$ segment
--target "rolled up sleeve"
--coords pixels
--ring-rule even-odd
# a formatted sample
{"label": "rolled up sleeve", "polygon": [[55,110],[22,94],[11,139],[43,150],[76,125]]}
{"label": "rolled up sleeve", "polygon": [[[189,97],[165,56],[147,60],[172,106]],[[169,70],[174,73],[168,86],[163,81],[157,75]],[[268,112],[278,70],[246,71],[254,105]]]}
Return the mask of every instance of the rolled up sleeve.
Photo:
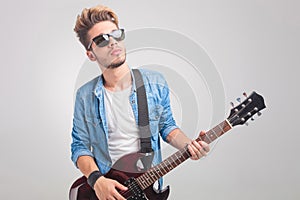
{"label": "rolled up sleeve", "polygon": [[89,137],[89,133],[88,133],[84,116],[84,103],[82,98],[80,95],[80,91],[78,91],[76,95],[75,108],[74,107],[73,125],[72,132],[71,155],[71,159],[77,168],[77,161],[80,156],[87,155],[93,157],[93,153],[91,151],[91,146]]}
{"label": "rolled up sleeve", "polygon": [[170,132],[178,127],[176,124],[175,119],[174,121],[172,110],[170,105],[169,88],[166,81],[165,82],[161,93],[162,97],[162,101],[163,111],[161,117],[160,116],[159,127],[161,136],[165,142],[166,141],[167,141],[166,139]]}

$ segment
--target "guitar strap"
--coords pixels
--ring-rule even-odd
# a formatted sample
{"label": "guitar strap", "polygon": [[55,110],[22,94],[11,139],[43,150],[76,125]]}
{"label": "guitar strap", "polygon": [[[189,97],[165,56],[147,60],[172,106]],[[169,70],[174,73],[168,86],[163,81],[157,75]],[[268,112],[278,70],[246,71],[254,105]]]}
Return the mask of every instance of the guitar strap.
{"label": "guitar strap", "polygon": [[149,123],[148,106],[147,101],[146,92],[144,84],[141,73],[138,69],[133,69],[133,73],[134,75],[137,92],[137,96],[138,114],[138,121],[140,139],[141,147],[140,153],[151,153],[153,152],[151,144],[151,133]]}

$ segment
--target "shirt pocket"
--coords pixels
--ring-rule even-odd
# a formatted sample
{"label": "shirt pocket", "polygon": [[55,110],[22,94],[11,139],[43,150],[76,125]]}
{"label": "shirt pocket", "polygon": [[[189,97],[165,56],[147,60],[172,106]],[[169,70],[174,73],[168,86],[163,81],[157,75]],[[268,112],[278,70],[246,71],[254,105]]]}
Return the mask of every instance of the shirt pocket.
{"label": "shirt pocket", "polygon": [[101,119],[100,119],[96,117],[88,117],[88,116],[85,118],[86,122],[87,131],[89,135],[89,139],[92,146],[97,146],[101,140],[103,136],[103,134],[100,134],[102,129],[100,123],[101,125]]}

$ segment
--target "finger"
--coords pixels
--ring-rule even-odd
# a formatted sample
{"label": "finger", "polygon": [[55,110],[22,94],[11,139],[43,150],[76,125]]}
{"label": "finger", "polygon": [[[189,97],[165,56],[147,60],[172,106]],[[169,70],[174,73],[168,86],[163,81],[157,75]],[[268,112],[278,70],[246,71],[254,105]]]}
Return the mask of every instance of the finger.
{"label": "finger", "polygon": [[[116,195],[112,197],[112,200],[124,200],[124,197],[120,196],[122,197],[117,197],[117,195]],[[125,198],[125,200],[126,200],[126,199]]]}
{"label": "finger", "polygon": [[207,156],[207,152],[206,152],[205,148],[201,148],[199,151],[201,155],[201,157]]}
{"label": "finger", "polygon": [[116,192],[112,195],[114,195],[114,199],[121,200],[126,200],[118,191],[114,191]]}
{"label": "finger", "polygon": [[198,141],[193,141],[192,143],[195,148],[195,152],[196,152],[198,158],[200,158],[207,155],[206,152],[201,143],[196,142]]}
{"label": "finger", "polygon": [[205,150],[204,148],[203,150],[202,143],[196,141],[192,141],[191,146],[191,152],[193,152],[192,157],[193,160],[197,160],[201,158],[202,157],[207,155],[207,152]]}
{"label": "finger", "polygon": [[201,141],[199,143],[200,147],[201,146],[199,150],[199,151],[201,154],[201,156],[207,156],[208,150],[209,152],[209,147],[208,146],[205,142]]}
{"label": "finger", "polygon": [[202,144],[201,143],[194,140],[193,142],[192,140],[192,146],[198,151],[202,148]]}
{"label": "finger", "polygon": [[202,148],[203,148],[206,153],[210,151],[209,145],[205,142],[204,141],[200,141],[200,144]]}
{"label": "finger", "polygon": [[206,132],[205,131],[201,131],[199,135],[202,136],[206,134]]}
{"label": "finger", "polygon": [[115,187],[121,190],[126,191],[128,188],[125,186],[121,184],[117,181],[115,181]]}
{"label": "finger", "polygon": [[188,148],[190,154],[190,158],[194,160],[195,159],[197,158],[196,152],[194,150],[192,145],[190,144],[189,143]]}
{"label": "finger", "polygon": [[197,147],[196,147],[197,145],[200,149],[202,147],[198,144],[195,144],[198,142],[193,141],[190,146],[190,149],[191,157],[193,160],[197,160],[202,157],[201,153]]}

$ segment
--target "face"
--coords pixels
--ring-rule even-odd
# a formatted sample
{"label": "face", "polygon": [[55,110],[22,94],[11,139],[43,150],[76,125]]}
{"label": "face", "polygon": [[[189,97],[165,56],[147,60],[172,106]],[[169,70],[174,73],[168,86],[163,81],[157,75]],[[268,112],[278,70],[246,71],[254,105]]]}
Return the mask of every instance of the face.
{"label": "face", "polygon": [[92,43],[92,39],[101,34],[109,34],[113,31],[118,29],[116,25],[113,23],[109,21],[104,21],[96,24],[90,29],[87,36],[89,40],[91,42],[91,47],[87,52],[88,57],[93,61],[97,61],[100,66],[101,70],[107,69],[111,69],[116,68],[120,66],[125,63],[126,57],[126,51],[124,46],[123,41],[118,41],[113,38],[114,37],[109,37],[109,41],[108,45],[101,47],[97,46],[94,41]]}

